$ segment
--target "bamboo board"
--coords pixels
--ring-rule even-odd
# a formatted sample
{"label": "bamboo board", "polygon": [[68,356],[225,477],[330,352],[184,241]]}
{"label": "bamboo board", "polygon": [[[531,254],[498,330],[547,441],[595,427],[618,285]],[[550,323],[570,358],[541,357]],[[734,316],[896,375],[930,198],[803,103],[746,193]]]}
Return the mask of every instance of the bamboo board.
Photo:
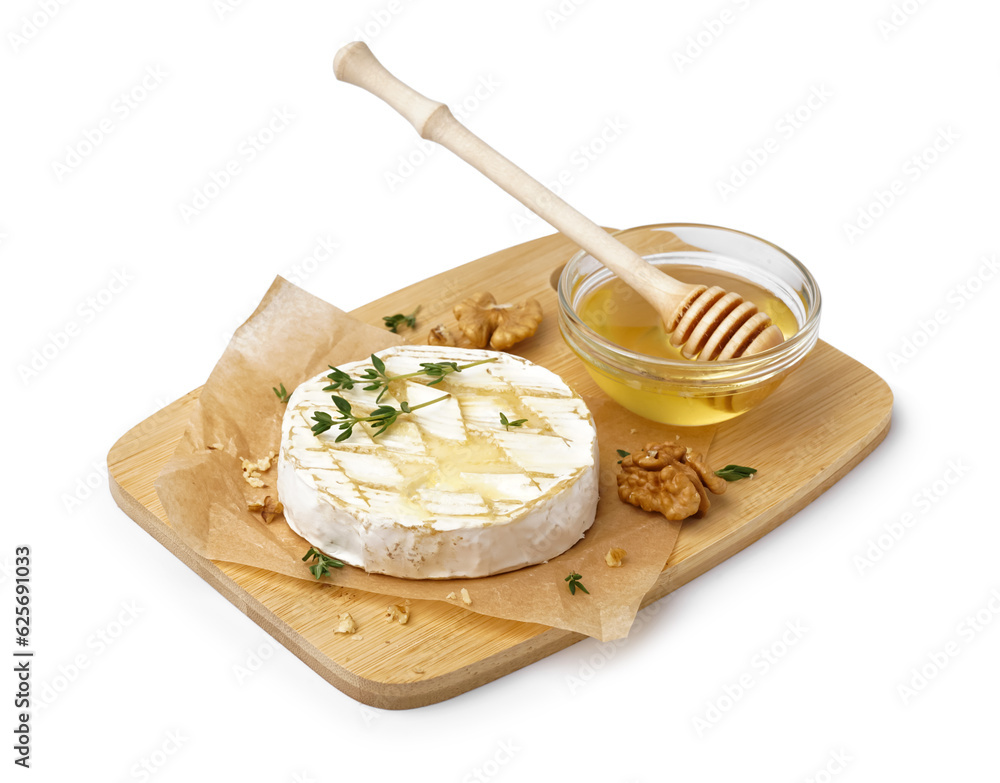
{"label": "bamboo board", "polygon": [[[381,708],[406,709],[439,702],[491,681],[583,639],[582,635],[540,625],[491,618],[440,602],[415,600],[409,625],[379,622],[388,602],[385,596],[304,581],[246,566],[208,560],[196,554],[172,530],[152,485],[181,437],[198,393],[196,389],[148,418],[120,438],[108,455],[110,489],[118,505],[136,522],[248,616],[334,686],[358,701]],[[759,470],[751,491],[741,492],[738,504],[728,492],[705,519],[686,521],[666,568],[644,600],[645,606],[693,579],[765,535],[825,491],[868,455],[888,433],[893,395],[879,376],[821,340],[807,359],[772,396],[754,410],[718,427],[711,453],[743,456]],[[449,318],[452,305],[473,291],[490,290],[501,301],[517,301],[531,295],[540,300],[547,315],[537,335],[517,347],[517,352],[553,370],[585,396],[601,393],[559,336],[554,279],[576,247],[558,234],[510,248],[412,285],[354,311],[357,318],[379,326],[383,315],[411,311],[419,303],[422,329],[412,340],[423,343],[427,328]],[[363,631],[354,637],[332,633],[340,612],[350,612]],[[643,420],[636,418],[640,434]]]}

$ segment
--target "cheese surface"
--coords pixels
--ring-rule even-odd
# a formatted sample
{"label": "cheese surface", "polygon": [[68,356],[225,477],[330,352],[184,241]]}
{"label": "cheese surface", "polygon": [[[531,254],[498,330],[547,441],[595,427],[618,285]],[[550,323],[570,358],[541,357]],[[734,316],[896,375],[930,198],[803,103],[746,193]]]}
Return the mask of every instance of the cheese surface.
{"label": "cheese surface", "polygon": [[[349,390],[323,391],[330,383],[326,372],[299,385],[290,397],[283,420],[278,469],[278,492],[287,523],[310,544],[329,555],[371,572],[409,578],[479,577],[539,563],[561,554],[582,538],[595,519],[598,491],[597,433],[586,405],[557,375],[520,357],[497,352],[436,346],[400,346],[378,353],[390,377],[419,371],[421,362],[456,362],[459,366],[484,359],[497,360],[448,375],[435,386],[426,385],[434,378],[419,376],[393,382],[378,404],[378,391],[365,391],[363,380]],[[398,407],[404,399],[411,407],[447,395],[446,399],[398,418],[390,428],[376,437],[368,424],[356,424],[349,439],[335,443],[341,431],[335,427],[316,436],[311,430],[314,412],[324,411],[339,419],[331,394],[346,398],[356,416],[367,415],[379,405]],[[373,365],[369,359],[339,366],[354,379]],[[527,419],[522,426],[504,428],[500,412],[510,421]]]}

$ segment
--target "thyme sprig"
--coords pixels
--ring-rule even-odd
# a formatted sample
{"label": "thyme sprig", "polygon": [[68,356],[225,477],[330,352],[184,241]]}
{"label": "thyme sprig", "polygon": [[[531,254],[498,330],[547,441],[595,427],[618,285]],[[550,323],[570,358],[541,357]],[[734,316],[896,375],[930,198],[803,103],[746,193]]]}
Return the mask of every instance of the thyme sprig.
{"label": "thyme sprig", "polygon": [[373,366],[365,369],[359,378],[354,378],[338,368],[331,366],[332,372],[326,376],[331,382],[323,391],[335,391],[339,389],[353,389],[355,383],[367,382],[363,389],[369,391],[380,391],[375,402],[379,403],[392,382],[414,377],[424,376],[433,379],[426,385],[431,386],[439,384],[447,375],[465,370],[482,364],[496,362],[496,357],[459,365],[455,362],[420,363],[421,370],[399,375],[387,375],[385,362],[373,353],[370,358]]}
{"label": "thyme sprig", "polygon": [[505,428],[505,430],[509,431],[510,427],[520,427],[528,421],[527,419],[520,419],[512,421],[509,420],[503,411],[499,413],[500,422]]}
{"label": "thyme sprig", "polygon": [[345,399],[336,395],[331,396],[338,413],[337,418],[324,411],[315,411],[312,418],[315,423],[311,428],[314,434],[321,434],[336,426],[341,432],[334,442],[340,442],[350,437],[354,426],[363,422],[371,425],[374,430],[372,437],[379,435],[391,426],[400,416],[441,401],[451,395],[446,395],[411,407],[407,401],[402,401],[399,408],[380,404],[392,382],[422,376],[431,379],[427,386],[437,385],[449,375],[486,363],[496,362],[497,358],[484,359],[462,365],[452,362],[422,362],[419,371],[397,375],[389,375],[383,360],[373,353],[370,357],[372,367],[365,369],[361,375],[355,378],[337,367],[330,365],[331,372],[325,377],[331,382],[323,391],[352,390],[356,383],[366,383],[363,390],[379,392],[375,401],[378,407],[367,416],[357,416],[353,413],[351,404]]}
{"label": "thyme sprig", "polygon": [[344,563],[339,560],[328,556],[322,552],[314,548],[310,548],[302,559],[303,563],[312,559],[313,564],[309,566],[309,570],[317,580],[329,574],[331,568],[344,568]]}
{"label": "thyme sprig", "polygon": [[286,391],[283,383],[281,383],[279,387],[272,387],[272,389],[275,394],[280,402],[285,403],[289,402],[290,393]]}
{"label": "thyme sprig", "polygon": [[419,304],[411,314],[407,315],[400,313],[383,317],[384,324],[387,329],[394,333],[398,333],[399,326],[406,326],[412,329],[416,328],[416,316],[422,307]]}
{"label": "thyme sprig", "polygon": [[336,419],[325,411],[315,411],[312,419],[316,422],[311,428],[313,433],[318,435],[336,426],[341,432],[334,442],[344,441],[352,435],[354,426],[363,423],[369,423],[375,431],[371,434],[373,438],[385,432],[400,416],[442,401],[452,395],[445,394],[440,397],[412,406],[406,401],[402,401],[398,409],[390,405],[378,406],[369,416],[358,416],[353,413],[351,404],[345,399],[334,395],[332,398],[339,414]]}
{"label": "thyme sprig", "polygon": [[577,573],[572,573],[566,577],[564,581],[568,582],[568,587],[571,594],[574,596],[577,588],[589,595],[589,590],[581,583],[582,576]]}
{"label": "thyme sprig", "polygon": [[332,391],[340,389],[352,390],[354,386],[354,380],[346,373],[332,365],[328,365],[332,372],[326,376],[332,383],[324,388],[323,391]]}

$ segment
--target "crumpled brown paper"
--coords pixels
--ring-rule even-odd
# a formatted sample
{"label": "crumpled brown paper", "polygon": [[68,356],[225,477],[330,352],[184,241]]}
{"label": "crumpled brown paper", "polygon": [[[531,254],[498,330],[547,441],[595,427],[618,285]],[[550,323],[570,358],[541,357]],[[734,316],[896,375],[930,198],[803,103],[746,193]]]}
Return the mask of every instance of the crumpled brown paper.
{"label": "crumpled brown paper", "polygon": [[[203,388],[183,440],[157,480],[156,488],[173,529],[203,557],[261,568],[310,581],[315,579],[301,559],[311,545],[291,530],[280,516],[269,524],[247,509],[248,499],[275,493],[276,467],[261,475],[268,487],[253,491],[242,477],[241,457],[255,460],[278,451],[283,407],[271,388],[283,383],[288,391],[328,366],[354,361],[404,341],[399,336],[361,322],[278,277],[250,318],[239,328]],[[601,475],[597,520],[584,539],[564,554],[546,563],[495,576],[474,579],[410,580],[369,573],[347,565],[323,581],[393,597],[441,600],[486,615],[558,627],[606,640],[626,637],[642,599],[660,574],[676,540],[681,525],[621,503],[616,494],[615,465],[620,444],[675,439],[675,430],[637,418],[605,397],[585,398],[595,419],[600,447]],[[712,429],[684,430],[683,442],[706,454]],[[621,547],[628,552],[623,568],[610,568],[603,559],[611,547]],[[589,593],[570,594],[565,578],[569,573],[579,573]],[[470,606],[448,594],[460,595],[464,586],[473,600]]]}

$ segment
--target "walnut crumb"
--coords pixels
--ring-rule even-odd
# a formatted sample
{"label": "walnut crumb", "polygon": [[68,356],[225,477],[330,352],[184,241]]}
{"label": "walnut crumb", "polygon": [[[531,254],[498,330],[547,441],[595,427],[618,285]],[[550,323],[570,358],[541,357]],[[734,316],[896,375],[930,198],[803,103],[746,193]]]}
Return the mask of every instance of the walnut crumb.
{"label": "walnut crumb", "polygon": [[432,345],[451,346],[456,346],[457,342],[455,337],[448,328],[442,324],[438,324],[429,331],[428,338],[428,344]]}
{"label": "walnut crumb", "polygon": [[421,667],[415,666],[413,668],[413,672],[417,674],[421,674],[425,673],[425,669]]}
{"label": "walnut crumb", "polygon": [[248,502],[248,510],[252,512],[258,512],[265,524],[270,524],[276,516],[283,513],[283,505],[268,495],[263,501],[255,502]]}
{"label": "walnut crumb", "polygon": [[401,605],[391,605],[386,609],[385,618],[387,622],[391,622],[395,621],[401,624],[406,624],[409,619],[409,608],[408,603]]}
{"label": "walnut crumb", "polygon": [[272,453],[255,461],[244,458],[241,458],[242,468],[245,472],[264,472],[270,469],[272,461],[276,455]]}
{"label": "walnut crumb", "polygon": [[446,600],[456,600],[459,598],[458,597],[455,592],[451,592],[446,596]]}
{"label": "walnut crumb", "polygon": [[207,447],[211,450],[224,450],[225,448],[222,444],[217,442],[210,445]]}
{"label": "walnut crumb", "polygon": [[334,633],[350,634],[354,634],[357,629],[356,623],[350,613],[343,613],[339,615],[339,622],[337,626],[334,630]]}
{"label": "walnut crumb", "polygon": [[250,460],[245,458],[241,458],[242,469],[244,479],[251,487],[260,488],[266,486],[260,476],[261,473],[268,471],[271,467],[276,454],[272,452],[268,455],[256,461]]}
{"label": "walnut crumb", "polygon": [[471,605],[472,601],[471,597],[467,589],[463,587],[460,591],[461,598],[463,602],[467,605]]}
{"label": "walnut crumb", "polygon": [[605,561],[609,567],[620,567],[623,565],[623,561],[627,553],[625,549],[617,547],[614,547],[609,550],[605,556]]}

